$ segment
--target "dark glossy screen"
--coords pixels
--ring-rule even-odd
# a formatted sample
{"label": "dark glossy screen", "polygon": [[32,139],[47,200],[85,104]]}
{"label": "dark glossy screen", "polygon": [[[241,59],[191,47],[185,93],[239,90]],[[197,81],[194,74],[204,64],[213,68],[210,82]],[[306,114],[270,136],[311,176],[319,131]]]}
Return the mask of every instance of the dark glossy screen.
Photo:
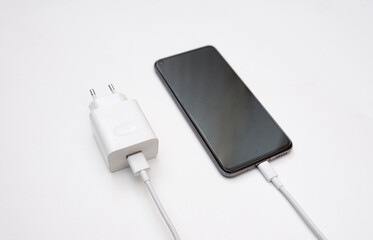
{"label": "dark glossy screen", "polygon": [[251,92],[240,79],[214,47],[206,47],[195,50],[157,61],[156,68],[190,119],[224,171],[229,172],[234,172],[251,165],[272,155],[288,149],[291,145],[290,140],[266,111]]}

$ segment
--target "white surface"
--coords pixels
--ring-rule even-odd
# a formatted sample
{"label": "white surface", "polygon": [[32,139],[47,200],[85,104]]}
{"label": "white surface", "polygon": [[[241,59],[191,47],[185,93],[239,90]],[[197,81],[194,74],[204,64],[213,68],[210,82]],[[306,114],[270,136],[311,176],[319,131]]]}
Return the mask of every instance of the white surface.
{"label": "white surface", "polygon": [[112,174],[108,171],[92,136],[88,116],[91,97],[88,90],[93,87],[98,95],[109,93],[106,83],[112,82],[118,91],[125,93],[129,98],[137,98],[161,143],[158,158],[150,161],[152,182],[182,239],[315,239],[311,233],[280,193],[255,170],[230,180],[220,175],[153,70],[153,63],[160,58],[209,44],[218,49],[295,143],[292,153],[273,162],[282,182],[330,239],[373,239],[371,217],[373,213],[372,162],[373,116],[373,59],[373,5],[368,1],[271,1],[218,3],[214,1],[159,2],[91,1],[19,1],[1,0],[0,5],[0,105],[1,112],[0,137],[0,239],[170,239],[168,230],[140,179],[134,178],[129,169]]}

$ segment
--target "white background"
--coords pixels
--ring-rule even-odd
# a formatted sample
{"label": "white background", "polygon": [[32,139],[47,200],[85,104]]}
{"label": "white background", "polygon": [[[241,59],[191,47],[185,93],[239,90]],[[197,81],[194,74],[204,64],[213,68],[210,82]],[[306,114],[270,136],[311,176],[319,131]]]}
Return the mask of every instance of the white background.
{"label": "white background", "polygon": [[22,1],[0,0],[0,239],[91,239],[171,239],[170,234],[142,182],[133,177],[129,169],[112,174],[108,171],[92,136],[88,118],[89,88],[95,88],[98,96],[110,93],[106,83],[113,83],[118,91],[138,100],[160,141],[158,158],[149,162],[152,167],[150,175],[160,198],[183,239],[315,239],[312,234],[279,192],[265,180],[256,169],[233,179],[224,178],[218,172],[163,85],[154,72],[153,65],[157,59],[210,44],[217,48],[294,142],[293,153],[272,162],[284,184],[330,239],[373,239],[372,216],[373,190],[372,186],[373,110],[373,4],[369,1],[213,1],[150,1]]}

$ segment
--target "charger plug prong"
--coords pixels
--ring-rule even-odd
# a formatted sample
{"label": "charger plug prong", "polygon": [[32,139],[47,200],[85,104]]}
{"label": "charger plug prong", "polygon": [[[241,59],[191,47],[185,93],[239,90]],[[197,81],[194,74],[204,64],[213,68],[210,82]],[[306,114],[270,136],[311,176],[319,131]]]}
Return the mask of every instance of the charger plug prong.
{"label": "charger plug prong", "polygon": [[94,89],[91,89],[89,90],[92,97],[94,100],[96,98],[96,94]]}
{"label": "charger plug prong", "polygon": [[114,84],[108,84],[108,86],[110,90],[113,94],[117,92],[116,91],[113,85]]}

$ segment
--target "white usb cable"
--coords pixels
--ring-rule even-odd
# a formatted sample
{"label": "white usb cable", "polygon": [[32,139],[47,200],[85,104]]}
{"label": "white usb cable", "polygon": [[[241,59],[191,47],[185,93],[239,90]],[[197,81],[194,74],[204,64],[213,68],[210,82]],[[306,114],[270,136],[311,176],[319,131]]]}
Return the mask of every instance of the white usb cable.
{"label": "white usb cable", "polygon": [[146,185],[158,209],[166,223],[169,229],[175,240],[179,240],[180,238],[173,224],[168,216],[159,199],[150,181],[150,179],[147,173],[150,169],[150,168],[143,153],[140,152],[135,154],[128,156],[127,160],[135,176],[141,176],[141,177],[143,181]]}
{"label": "white usb cable", "polygon": [[147,161],[156,157],[158,152],[158,140],[136,100],[128,98],[124,95],[116,92],[112,84],[108,84],[111,94],[101,97],[97,97],[93,89],[90,90],[93,100],[89,106],[90,110],[90,117],[93,134],[104,159],[110,171],[113,172],[130,167],[135,176],[140,176],[146,185],[158,209],[165,221],[175,240],[180,240],[175,228],[158,198],[147,173],[150,169]]}
{"label": "white usb cable", "polygon": [[300,216],[302,219],[314,234],[319,240],[326,240],[327,238],[315,224],[312,220],[301,207],[292,196],[286,189],[283,184],[279,181],[278,176],[276,172],[272,167],[268,161],[267,161],[260,163],[257,167],[258,169],[267,181],[272,183],[283,195],[289,202]]}

